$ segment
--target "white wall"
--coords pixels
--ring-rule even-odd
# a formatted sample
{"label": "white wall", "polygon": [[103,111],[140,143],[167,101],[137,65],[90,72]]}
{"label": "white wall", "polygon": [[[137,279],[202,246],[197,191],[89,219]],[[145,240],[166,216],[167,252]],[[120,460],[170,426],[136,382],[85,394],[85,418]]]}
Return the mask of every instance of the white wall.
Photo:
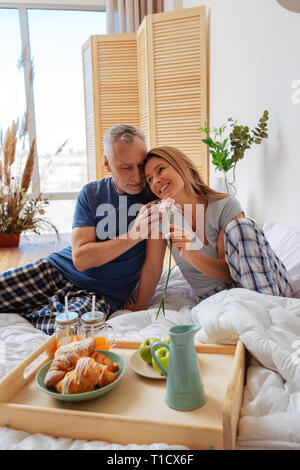
{"label": "white wall", "polygon": [[183,0],[164,0],[163,5],[164,7],[164,11],[170,11],[174,10],[181,9],[183,8],[182,1]]}
{"label": "white wall", "polygon": [[[217,126],[223,124],[228,117],[236,118],[241,124],[255,126],[265,108],[270,111],[269,130],[269,139],[247,151],[244,158],[237,164],[237,196],[244,208],[247,215],[262,223],[266,220],[279,222],[300,227],[300,88],[293,90],[292,83],[300,79],[300,15],[284,9],[274,0],[182,0],[183,9],[206,4],[209,8],[208,16],[210,31],[210,125]],[[299,104],[292,104],[293,93],[298,99]],[[215,170],[211,169],[211,178]]]}

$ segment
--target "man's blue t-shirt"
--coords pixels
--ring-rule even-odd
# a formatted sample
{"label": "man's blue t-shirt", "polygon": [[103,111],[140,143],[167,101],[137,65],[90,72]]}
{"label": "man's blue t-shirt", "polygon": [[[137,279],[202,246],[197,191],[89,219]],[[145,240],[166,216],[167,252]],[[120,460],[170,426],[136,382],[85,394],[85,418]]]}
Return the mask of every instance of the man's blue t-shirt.
{"label": "man's blue t-shirt", "polygon": [[[50,263],[59,269],[68,281],[85,290],[101,293],[114,310],[118,309],[127,300],[137,283],[145,258],[146,242],[142,241],[115,259],[101,266],[88,269],[82,272],[77,271],[72,260],[72,247],[70,246],[57,253],[53,253],[46,258]],[[127,232],[137,215],[141,207],[148,202],[145,190],[136,195],[123,195],[119,194],[111,177],[85,185],[80,192],[77,200],[72,227],[95,227],[97,242],[108,240]]]}

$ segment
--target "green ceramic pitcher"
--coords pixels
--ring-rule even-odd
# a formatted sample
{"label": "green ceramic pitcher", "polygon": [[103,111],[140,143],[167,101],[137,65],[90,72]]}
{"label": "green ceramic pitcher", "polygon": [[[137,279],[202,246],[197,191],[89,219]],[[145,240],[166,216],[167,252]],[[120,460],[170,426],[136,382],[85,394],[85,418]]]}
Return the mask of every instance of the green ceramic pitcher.
{"label": "green ceramic pitcher", "polygon": [[[153,358],[160,369],[167,378],[166,402],[169,407],[180,410],[189,410],[201,407],[205,403],[206,399],[194,343],[194,334],[202,327],[197,324],[190,325],[180,325],[169,328],[170,344],[160,341],[154,342],[151,348]],[[160,345],[167,347],[170,352],[168,371],[164,368],[158,359],[155,353],[155,348]]]}

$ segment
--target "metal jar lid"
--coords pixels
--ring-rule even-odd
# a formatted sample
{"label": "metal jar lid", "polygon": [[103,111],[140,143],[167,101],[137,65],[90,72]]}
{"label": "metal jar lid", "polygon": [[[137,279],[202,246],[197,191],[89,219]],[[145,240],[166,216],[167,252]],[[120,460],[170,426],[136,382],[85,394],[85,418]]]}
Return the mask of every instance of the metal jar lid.
{"label": "metal jar lid", "polygon": [[59,314],[57,314],[55,320],[57,325],[66,326],[72,325],[78,322],[79,318],[78,313],[74,312],[68,312],[68,317],[67,319],[66,314],[67,313],[63,312]]}
{"label": "metal jar lid", "polygon": [[94,312],[94,314],[91,312],[84,313],[81,317],[81,319],[84,325],[88,326],[92,326],[99,325],[105,322],[105,316],[104,312],[98,311],[96,312]]}

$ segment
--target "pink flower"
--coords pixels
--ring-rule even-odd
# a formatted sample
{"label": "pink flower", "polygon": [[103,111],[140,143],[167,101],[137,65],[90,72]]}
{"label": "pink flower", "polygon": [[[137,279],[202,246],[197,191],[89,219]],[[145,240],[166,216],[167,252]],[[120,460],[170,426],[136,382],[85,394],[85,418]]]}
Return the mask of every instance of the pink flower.
{"label": "pink flower", "polygon": [[160,212],[164,212],[166,210],[173,213],[176,209],[175,204],[175,200],[169,197],[165,199],[162,199],[158,205],[158,208]]}

